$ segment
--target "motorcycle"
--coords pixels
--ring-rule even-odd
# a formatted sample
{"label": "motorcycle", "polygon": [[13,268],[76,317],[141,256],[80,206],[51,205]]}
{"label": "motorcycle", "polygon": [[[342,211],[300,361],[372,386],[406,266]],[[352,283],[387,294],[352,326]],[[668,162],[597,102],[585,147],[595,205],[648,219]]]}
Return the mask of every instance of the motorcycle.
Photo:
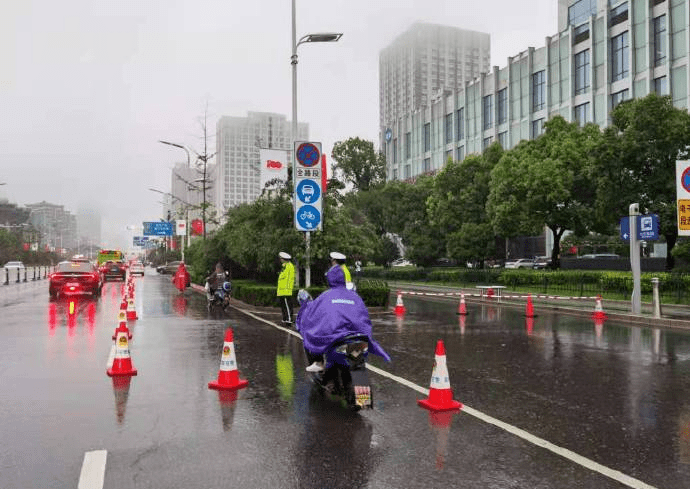
{"label": "motorcycle", "polygon": [[368,353],[368,339],[366,335],[352,334],[338,340],[328,347],[324,355],[324,369],[320,372],[309,372],[315,385],[327,394],[343,398],[348,409],[355,411],[365,408],[373,409],[373,397],[366,365]]}
{"label": "motorcycle", "polygon": [[230,303],[229,299],[230,299],[232,288],[231,282],[226,281],[221,286],[214,290],[212,294],[209,292],[207,299],[208,301],[208,309],[211,310],[217,307],[221,307],[224,310],[226,310]]}

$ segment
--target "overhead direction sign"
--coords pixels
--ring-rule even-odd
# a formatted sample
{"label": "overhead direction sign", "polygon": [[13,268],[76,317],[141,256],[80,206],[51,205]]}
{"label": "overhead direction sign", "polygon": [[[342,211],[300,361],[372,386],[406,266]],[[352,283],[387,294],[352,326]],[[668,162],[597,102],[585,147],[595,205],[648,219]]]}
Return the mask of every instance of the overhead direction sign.
{"label": "overhead direction sign", "polygon": [[172,236],[174,229],[174,222],[157,221],[159,222],[143,222],[143,234],[147,236]]}
{"label": "overhead direction sign", "polygon": [[300,231],[313,231],[322,229],[322,207],[323,197],[321,160],[322,162],[322,147],[320,142],[295,142],[294,151],[294,177],[295,189],[294,193],[295,211],[295,228]]}

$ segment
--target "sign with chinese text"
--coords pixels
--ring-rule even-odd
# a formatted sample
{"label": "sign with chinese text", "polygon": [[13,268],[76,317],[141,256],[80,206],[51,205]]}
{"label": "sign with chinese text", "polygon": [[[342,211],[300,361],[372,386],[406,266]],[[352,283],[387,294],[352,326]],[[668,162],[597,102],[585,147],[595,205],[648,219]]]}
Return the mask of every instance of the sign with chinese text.
{"label": "sign with chinese text", "polygon": [[676,161],[677,216],[678,236],[690,236],[690,161]]}
{"label": "sign with chinese text", "polygon": [[295,209],[295,226],[298,231],[313,231],[322,229],[322,203],[323,199],[322,178],[322,147],[320,142],[295,142],[294,153],[294,177],[295,191],[294,195]]}

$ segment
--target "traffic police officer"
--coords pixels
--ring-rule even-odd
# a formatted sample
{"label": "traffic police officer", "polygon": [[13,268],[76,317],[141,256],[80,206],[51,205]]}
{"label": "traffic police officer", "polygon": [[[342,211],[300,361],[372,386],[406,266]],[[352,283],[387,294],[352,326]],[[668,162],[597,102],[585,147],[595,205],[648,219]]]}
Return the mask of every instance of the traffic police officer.
{"label": "traffic police officer", "polygon": [[294,266],[291,261],[291,255],[285,252],[280,252],[279,256],[281,263],[281,271],[279,275],[277,287],[277,296],[280,303],[282,314],[282,323],[287,326],[292,326],[293,320],[293,313],[292,298],[295,276]]}

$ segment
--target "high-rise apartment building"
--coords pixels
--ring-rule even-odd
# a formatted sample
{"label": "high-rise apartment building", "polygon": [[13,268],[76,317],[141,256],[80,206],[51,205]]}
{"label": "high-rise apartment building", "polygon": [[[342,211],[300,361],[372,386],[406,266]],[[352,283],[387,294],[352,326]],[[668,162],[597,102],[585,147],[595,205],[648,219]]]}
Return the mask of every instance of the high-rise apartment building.
{"label": "high-rise apartment building", "polygon": [[[286,115],[264,112],[248,112],[247,117],[234,117],[224,116],[219,119],[216,129],[216,163],[213,181],[215,196],[215,206],[219,215],[223,215],[227,209],[240,204],[253,202],[261,195],[260,180],[260,157],[259,152],[260,148],[281,149],[288,151],[290,165],[292,152],[291,122],[287,120]],[[309,140],[308,123],[298,123],[297,140]]]}
{"label": "high-rise apartment building", "polygon": [[610,112],[621,101],[645,96],[653,92],[671,97],[674,106],[687,110],[690,105],[690,0],[558,0],[560,32],[545,39],[545,46],[536,49],[531,47],[509,58],[508,65],[502,68],[496,66],[489,72],[442,97],[385,122],[384,132],[391,135],[384,142],[388,179],[405,179],[440,170],[449,158],[460,161],[468,154],[480,153],[495,140],[506,149],[516,146],[521,140],[537,138],[543,131],[543,123],[556,115],[581,124],[592,122],[604,127],[610,124]]}
{"label": "high-rise apartment building", "polygon": [[422,23],[416,23],[398,37],[387,47],[381,51],[379,56],[380,108],[380,119],[381,137],[385,138],[385,129],[401,116],[425,106],[437,97],[464,86],[464,84],[490,69],[490,38],[489,34],[447,26]]}
{"label": "high-rise apartment building", "polygon": [[39,203],[25,205],[31,212],[29,220],[33,227],[41,233],[39,242],[41,248],[45,245],[52,249],[64,249],[75,248],[77,243],[77,227],[76,216],[65,210],[63,206],[43,201]]}

